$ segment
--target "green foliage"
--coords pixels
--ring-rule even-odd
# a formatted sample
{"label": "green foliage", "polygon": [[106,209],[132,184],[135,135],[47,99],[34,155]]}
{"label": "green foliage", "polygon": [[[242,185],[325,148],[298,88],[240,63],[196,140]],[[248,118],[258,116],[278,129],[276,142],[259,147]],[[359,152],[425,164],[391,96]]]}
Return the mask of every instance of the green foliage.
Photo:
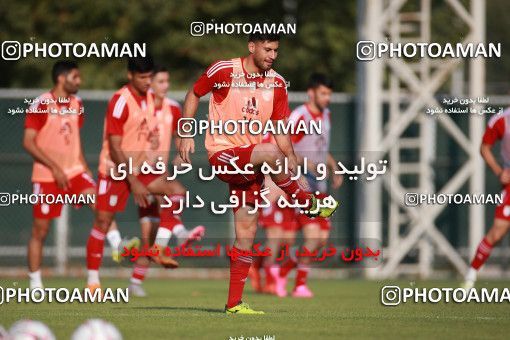
{"label": "green foliage", "polygon": [[[4,1],[0,8],[0,39],[42,43],[59,42],[82,42],[86,43],[119,42],[146,42],[149,50],[157,60],[169,67],[172,73],[172,89],[185,89],[215,60],[236,57],[247,53],[246,36],[222,35],[213,35],[194,37],[190,35],[190,23],[194,21],[232,23],[252,23],[264,21],[285,22],[285,18],[294,17],[297,23],[297,35],[285,37],[281,40],[280,54],[276,66],[277,71],[291,81],[291,90],[303,90],[308,76],[314,70],[328,72],[337,80],[338,90],[353,90],[355,41],[355,1],[340,1],[330,0],[313,2],[296,0],[293,6],[284,7],[282,2],[266,0],[203,1],[199,0],[177,1],[146,0],[138,1],[85,1],[73,0],[58,2],[46,0],[15,2]],[[0,87],[47,87],[51,85],[49,70],[54,61],[50,58],[28,58],[20,61],[3,62],[0,66]],[[125,81],[125,60],[85,58],[80,60],[84,83],[82,88],[95,89],[113,89]]]}
{"label": "green foliage", "polygon": [[[7,1],[0,0],[0,40],[17,40],[23,42],[83,42],[87,43],[118,42],[146,42],[149,50],[159,62],[169,67],[172,72],[172,89],[187,89],[206,67],[216,60],[236,57],[247,53],[246,36],[224,35],[213,35],[194,37],[190,35],[190,23],[194,21],[229,23],[252,23],[264,21],[297,23],[297,35],[283,37],[280,46],[280,54],[275,67],[291,84],[291,91],[304,90],[308,75],[315,70],[329,73],[335,81],[337,91],[355,92],[356,1],[323,0],[317,1],[295,0],[276,1],[266,0],[238,0],[220,1],[188,0],[90,1],[70,0],[63,2],[44,0]],[[50,58],[29,59],[0,63],[0,87],[47,87],[51,85],[49,70],[54,60]],[[80,60],[84,80],[83,89],[113,89],[125,82],[125,60],[85,58]],[[432,25],[432,39],[440,43],[461,41],[467,35],[468,27],[444,0],[433,0],[431,9]],[[507,0],[492,0],[487,2],[487,42],[501,42],[505,47],[508,39],[504,26],[509,13]],[[508,89],[507,75],[510,68],[510,57],[497,60],[487,60],[487,81],[502,85],[495,90]],[[407,1],[402,11],[410,12],[418,10],[419,2]],[[461,0],[462,5],[469,11],[470,0]],[[510,53],[503,48],[503,53]]]}

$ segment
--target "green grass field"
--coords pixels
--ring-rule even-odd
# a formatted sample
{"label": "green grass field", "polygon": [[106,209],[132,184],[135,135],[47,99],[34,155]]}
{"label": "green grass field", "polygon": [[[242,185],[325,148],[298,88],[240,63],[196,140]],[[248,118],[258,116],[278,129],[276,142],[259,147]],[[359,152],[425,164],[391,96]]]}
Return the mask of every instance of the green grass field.
{"label": "green grass field", "polygon": [[[0,324],[7,328],[18,319],[25,318],[40,320],[49,325],[59,339],[69,339],[74,329],[87,318],[102,318],[115,324],[126,339],[228,339],[232,337],[261,337],[271,335],[278,339],[338,339],[343,338],[384,339],[407,338],[439,339],[454,338],[469,339],[510,338],[510,303],[494,304],[457,303],[419,304],[409,303],[394,307],[383,306],[380,301],[380,288],[387,284],[396,284],[402,287],[410,287],[410,281],[375,282],[358,280],[345,280],[311,281],[310,286],[316,294],[315,298],[307,300],[288,298],[281,299],[271,296],[254,294],[249,286],[244,299],[254,307],[265,311],[266,315],[259,316],[225,315],[223,311],[227,290],[226,282],[217,280],[148,280],[145,285],[149,298],[131,298],[127,304],[61,304],[55,303],[25,304],[9,303],[0,306]],[[46,287],[80,287],[84,281],[67,279],[49,279],[45,281]],[[415,282],[416,287],[455,287],[459,282],[436,281],[432,282]],[[510,287],[510,281],[479,282],[478,287]],[[4,280],[0,281],[2,287],[27,287],[27,281]],[[124,287],[126,280],[103,280],[103,286]]]}

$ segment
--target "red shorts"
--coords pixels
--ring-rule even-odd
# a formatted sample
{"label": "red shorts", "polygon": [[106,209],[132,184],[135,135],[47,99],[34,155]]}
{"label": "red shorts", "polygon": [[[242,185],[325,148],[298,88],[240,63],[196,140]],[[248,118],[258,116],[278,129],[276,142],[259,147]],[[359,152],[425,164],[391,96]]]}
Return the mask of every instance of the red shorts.
{"label": "red shorts", "polygon": [[[95,188],[95,181],[86,173],[84,172],[75,176],[69,180],[69,189],[67,190],[60,189],[55,182],[33,182],[33,194],[43,194],[62,195],[66,194],[71,195],[78,195],[82,193],[86,190]],[[33,217],[35,218],[50,219],[55,218],[60,216],[63,204],[56,203],[52,204],[38,203],[33,206]]]}
{"label": "red shorts", "polygon": [[[217,177],[221,180],[229,184],[229,192],[235,195],[239,198],[239,202],[242,202],[243,191],[245,194],[245,203],[253,204],[258,197],[258,195],[254,192],[260,192],[264,179],[264,175],[260,172],[256,172],[252,175],[234,174],[218,174]],[[250,164],[251,155],[256,144],[252,144],[224,150],[217,152],[210,157],[209,161],[212,166],[226,166],[228,170],[232,171],[236,169],[228,162],[233,157],[240,157],[235,163],[239,168],[243,169],[245,165]],[[232,209],[236,212],[240,208],[238,207]]]}
{"label": "red shorts", "polygon": [[[98,180],[96,200],[96,209],[100,211],[119,212],[124,210],[128,199],[129,198],[130,188],[127,180],[120,181],[114,180],[108,176],[101,174],[98,175]],[[146,186],[161,176],[159,175],[149,174],[147,175],[138,175],[137,178]]]}
{"label": "red shorts", "polygon": [[296,218],[296,210],[292,208],[280,208],[277,204],[273,204],[271,207],[263,209],[259,216],[258,223],[264,228],[270,228],[278,226],[286,230],[298,230],[298,224]]}
{"label": "red shorts", "polygon": [[495,218],[502,219],[508,221],[510,221],[510,185],[508,185],[503,189],[502,193],[503,197],[503,202],[495,208]]}

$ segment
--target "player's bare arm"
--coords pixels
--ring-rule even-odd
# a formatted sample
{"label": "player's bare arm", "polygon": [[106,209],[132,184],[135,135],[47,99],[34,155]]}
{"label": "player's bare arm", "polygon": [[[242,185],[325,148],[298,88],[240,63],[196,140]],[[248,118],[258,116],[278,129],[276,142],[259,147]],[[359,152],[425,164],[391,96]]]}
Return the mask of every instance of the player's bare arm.
{"label": "player's bare arm", "polygon": [[27,128],[24,133],[23,144],[24,149],[37,161],[43,164],[51,170],[57,184],[61,188],[67,190],[69,186],[69,183],[67,177],[61,168],[54,162],[38,147],[36,143],[37,131],[34,129]]}
{"label": "player's bare arm", "polygon": [[[195,115],[198,108],[200,98],[194,93],[193,88],[191,88],[186,95],[183,110],[182,118],[194,118]],[[195,152],[194,139],[191,137],[187,138],[182,138],[180,145],[176,146],[179,151],[180,157],[187,163],[191,163],[190,154]]]}
{"label": "player's bare arm", "polygon": [[[131,188],[134,198],[136,204],[142,207],[146,207],[148,204],[147,197],[150,193],[146,187],[132,174],[128,174],[127,179]],[[110,148],[110,152],[111,158],[117,165],[122,163],[126,164],[128,163],[128,159],[125,155],[121,149],[122,136],[114,135],[109,135],[108,138]]]}

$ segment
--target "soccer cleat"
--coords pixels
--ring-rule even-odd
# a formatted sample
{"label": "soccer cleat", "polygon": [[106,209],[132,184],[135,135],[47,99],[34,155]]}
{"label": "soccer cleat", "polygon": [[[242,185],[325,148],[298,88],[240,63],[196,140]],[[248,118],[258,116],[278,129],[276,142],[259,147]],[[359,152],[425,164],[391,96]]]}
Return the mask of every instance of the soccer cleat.
{"label": "soccer cleat", "polygon": [[112,257],[113,261],[117,263],[121,263],[122,262],[124,258],[122,255],[123,251],[124,253],[124,248],[126,248],[130,251],[134,248],[139,248],[140,246],[140,240],[138,237],[134,237],[128,240],[125,239],[123,240],[119,249],[112,249]]}
{"label": "soccer cleat", "polygon": [[139,284],[130,284],[128,288],[129,294],[130,295],[137,297],[146,297],[147,295],[145,291],[141,285]]}
{"label": "soccer cleat", "polygon": [[154,255],[155,256],[150,256],[150,259],[154,262],[164,267],[165,268],[169,268],[173,269],[178,267],[179,263],[172,257],[164,254],[164,251],[162,247],[156,244],[152,247],[151,251]]}
{"label": "soccer cleat", "polygon": [[181,245],[182,249],[187,247],[191,244],[196,241],[200,241],[203,236],[205,235],[205,231],[206,229],[204,226],[200,225],[194,228],[190,231],[189,232],[187,237]]}
{"label": "soccer cleat", "polygon": [[260,293],[262,292],[260,272],[258,268],[256,268],[252,265],[249,270],[248,273],[248,277],[250,280],[251,285],[255,292]]}
{"label": "soccer cleat", "polygon": [[225,308],[225,313],[229,315],[236,314],[266,314],[262,311],[256,311],[250,308],[248,304],[243,302],[240,302],[239,304],[233,307],[229,308],[228,309],[226,305]]}
{"label": "soccer cleat", "polygon": [[275,278],[275,294],[279,297],[286,297],[288,293],[287,292],[286,287],[287,281],[287,277],[282,277],[279,275],[278,274]]}
{"label": "soccer cleat", "polygon": [[311,290],[305,285],[302,285],[295,287],[292,293],[292,297],[301,298],[312,298],[313,296],[313,294]]}

